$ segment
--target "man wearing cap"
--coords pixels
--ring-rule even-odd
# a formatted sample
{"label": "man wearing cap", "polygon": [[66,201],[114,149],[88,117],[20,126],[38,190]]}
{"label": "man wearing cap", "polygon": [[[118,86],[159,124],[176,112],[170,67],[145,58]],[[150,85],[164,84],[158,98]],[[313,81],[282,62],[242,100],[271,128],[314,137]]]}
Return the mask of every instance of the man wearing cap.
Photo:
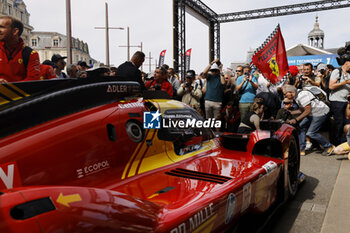
{"label": "man wearing cap", "polygon": [[78,62],[76,67],[78,71],[86,71],[90,68],[85,61],[80,61]]}
{"label": "man wearing cap", "polygon": [[182,101],[198,111],[200,113],[201,113],[200,104],[200,98],[202,97],[202,93],[201,88],[197,82],[196,84],[195,77],[195,71],[193,70],[188,70],[185,77],[186,81],[186,82],[181,85],[177,91],[178,96],[182,96]]}
{"label": "man wearing cap", "polygon": [[341,143],[345,142],[345,135],[343,134],[343,130],[345,118],[345,112],[347,104],[347,96],[349,95],[350,87],[350,51],[344,48],[340,48],[337,52],[339,56],[337,59],[339,65],[341,65],[340,69],[335,69],[331,74],[329,84],[329,88],[331,91],[329,98],[331,105],[331,110],[333,114],[334,118],[335,126],[335,133],[334,142],[337,146]]}
{"label": "man wearing cap", "polygon": [[220,112],[222,104],[224,91],[225,79],[223,74],[221,74],[222,65],[219,60],[220,59],[215,59],[207,66],[203,72],[203,77],[207,80],[206,85],[205,106],[206,119],[213,118],[217,118],[220,116]]}
{"label": "man wearing cap", "polygon": [[[297,91],[295,87],[290,85],[286,85],[285,88],[291,91],[291,95],[295,100],[299,107],[301,114],[294,118],[287,121],[287,123],[294,125],[299,123],[299,132],[300,154],[305,156],[306,144],[306,136],[312,139],[318,143],[322,146],[324,150],[321,155],[327,156],[331,155],[335,147],[319,132],[321,127],[324,123],[327,118],[327,115],[329,111],[329,107],[323,102],[319,100],[308,90],[304,89]],[[287,99],[289,97],[286,95]]]}
{"label": "man wearing cap", "polygon": [[40,77],[40,62],[39,57],[37,52],[25,45],[21,37],[20,37],[23,31],[23,25],[20,21],[9,16],[1,16],[0,19],[0,83],[13,82],[34,80],[38,80]]}
{"label": "man wearing cap", "polygon": [[329,87],[329,81],[331,72],[330,71],[326,64],[322,63],[321,63],[316,66],[317,71],[317,77],[319,77],[321,81],[321,87],[327,94],[327,96],[330,92]]}
{"label": "man wearing cap", "polygon": [[287,84],[295,86],[296,84],[297,77],[299,73],[299,70],[297,66],[293,65],[291,66],[289,66],[289,71],[287,81],[286,85]]}
{"label": "man wearing cap", "polygon": [[63,71],[65,67],[66,63],[64,60],[64,59],[68,58],[66,57],[67,56],[63,57],[59,54],[54,54],[51,59],[51,61],[56,65],[55,70],[57,78],[67,78],[67,76]]}

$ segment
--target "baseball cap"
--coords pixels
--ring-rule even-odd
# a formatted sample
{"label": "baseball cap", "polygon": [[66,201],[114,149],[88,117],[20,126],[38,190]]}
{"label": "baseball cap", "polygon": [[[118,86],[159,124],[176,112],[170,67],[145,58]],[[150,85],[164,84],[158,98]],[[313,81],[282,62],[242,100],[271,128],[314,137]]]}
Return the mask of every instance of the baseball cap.
{"label": "baseball cap", "polygon": [[63,57],[59,54],[54,54],[51,59],[52,62],[56,63],[60,60],[65,59],[68,57],[66,56]]}
{"label": "baseball cap", "polygon": [[323,63],[320,63],[317,67],[317,71],[324,70],[328,69],[327,68],[327,65]]}
{"label": "baseball cap", "polygon": [[291,75],[296,76],[299,72],[298,68],[296,67],[298,66],[293,65],[291,66],[289,66],[289,71]]}
{"label": "baseball cap", "polygon": [[195,72],[192,70],[188,70],[186,73],[185,77],[188,78],[194,78],[195,76]]}
{"label": "baseball cap", "polygon": [[76,64],[82,66],[83,67],[90,68],[90,65],[89,67],[85,61],[80,61]]}
{"label": "baseball cap", "polygon": [[218,65],[215,63],[211,66],[210,71],[215,70],[220,70]]}

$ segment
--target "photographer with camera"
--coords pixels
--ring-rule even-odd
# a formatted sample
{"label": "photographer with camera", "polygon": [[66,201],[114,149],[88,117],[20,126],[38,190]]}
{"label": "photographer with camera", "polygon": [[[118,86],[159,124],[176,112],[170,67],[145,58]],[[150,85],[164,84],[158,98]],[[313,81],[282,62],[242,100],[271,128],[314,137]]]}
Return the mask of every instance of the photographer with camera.
{"label": "photographer with camera", "polygon": [[160,90],[168,92],[171,97],[173,96],[173,88],[169,81],[167,79],[167,70],[163,67],[157,67],[154,73],[154,80],[148,81],[145,85],[146,89],[151,90]]}
{"label": "photographer with camera", "polygon": [[313,72],[313,67],[311,63],[305,63],[303,66],[303,75],[297,78],[296,85],[296,86],[298,89],[302,89],[305,87],[315,86],[320,87],[321,81],[321,80],[318,76],[317,78]]}
{"label": "photographer with camera", "polygon": [[205,101],[205,110],[207,119],[212,118],[219,118],[223,99],[225,81],[224,76],[221,72],[222,70],[222,65],[219,59],[215,59],[207,66],[203,72],[203,77],[207,80],[205,90],[206,88]]}
{"label": "photographer with camera", "polygon": [[323,63],[319,63],[317,66],[317,77],[319,77],[321,81],[321,87],[327,94],[328,97],[330,92],[329,86],[329,83],[331,72],[327,65]]}
{"label": "photographer with camera", "polygon": [[200,99],[202,96],[202,92],[201,88],[199,84],[195,82],[195,71],[193,70],[188,70],[186,73],[185,78],[185,82],[180,86],[177,92],[177,96],[182,96],[182,102],[187,104],[193,108],[197,110],[196,111],[202,115],[203,115],[200,108]]}
{"label": "photographer with camera", "polygon": [[350,87],[350,46],[346,46],[348,47],[343,47],[339,48],[337,52],[339,56],[337,59],[339,65],[342,67],[334,70],[331,74],[329,84],[329,88],[331,91],[329,98],[331,105],[331,110],[333,114],[335,123],[335,132],[334,143],[338,145],[343,142],[345,142],[345,136],[343,133],[343,129],[345,121],[345,115],[346,107],[348,102],[347,97],[349,95]]}
{"label": "photographer with camera", "polygon": [[242,120],[248,111],[250,106],[253,102],[256,95],[256,91],[258,87],[258,81],[256,77],[251,75],[251,68],[248,64],[243,67],[243,75],[237,78],[236,85],[236,95],[240,96],[239,103],[239,108]]}

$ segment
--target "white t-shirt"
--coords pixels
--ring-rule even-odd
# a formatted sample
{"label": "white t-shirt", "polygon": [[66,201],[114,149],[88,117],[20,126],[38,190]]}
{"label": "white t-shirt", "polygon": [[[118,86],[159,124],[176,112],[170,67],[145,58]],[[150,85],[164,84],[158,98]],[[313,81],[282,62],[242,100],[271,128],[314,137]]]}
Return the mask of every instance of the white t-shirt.
{"label": "white t-shirt", "polygon": [[[343,102],[347,102],[347,94],[348,96],[350,89],[350,85],[348,84],[346,84],[336,89],[331,91],[329,98],[330,101],[336,101]],[[337,80],[337,82],[342,82],[346,80],[350,79],[350,77],[349,73],[345,75],[343,71],[341,77],[340,76],[339,71],[340,70],[336,69],[332,71],[331,75],[330,80]]]}
{"label": "white t-shirt", "polygon": [[270,82],[260,74],[258,78],[258,89],[256,90],[256,94],[258,94],[262,92],[271,92],[275,94],[278,94],[278,90],[277,92],[278,87],[282,87],[285,83],[285,81],[283,82],[281,82],[277,85],[270,85],[268,88],[267,85]]}
{"label": "white t-shirt", "polygon": [[299,92],[297,96],[296,101],[298,105],[304,107],[310,104],[311,104],[311,111],[310,116],[313,116],[317,117],[327,115],[330,109],[329,108],[325,103],[317,99],[311,92],[306,90],[303,90]]}

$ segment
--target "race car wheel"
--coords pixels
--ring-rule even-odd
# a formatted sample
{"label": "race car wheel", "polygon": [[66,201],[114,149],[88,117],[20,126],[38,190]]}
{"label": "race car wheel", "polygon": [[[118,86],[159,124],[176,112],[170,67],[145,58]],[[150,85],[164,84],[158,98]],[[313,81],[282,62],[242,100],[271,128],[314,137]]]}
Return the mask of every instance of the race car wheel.
{"label": "race car wheel", "polygon": [[288,158],[288,165],[287,163],[288,169],[288,189],[289,197],[294,197],[297,191],[299,182],[298,181],[299,168],[300,160],[297,143],[294,137],[295,136],[291,136],[289,147]]}

